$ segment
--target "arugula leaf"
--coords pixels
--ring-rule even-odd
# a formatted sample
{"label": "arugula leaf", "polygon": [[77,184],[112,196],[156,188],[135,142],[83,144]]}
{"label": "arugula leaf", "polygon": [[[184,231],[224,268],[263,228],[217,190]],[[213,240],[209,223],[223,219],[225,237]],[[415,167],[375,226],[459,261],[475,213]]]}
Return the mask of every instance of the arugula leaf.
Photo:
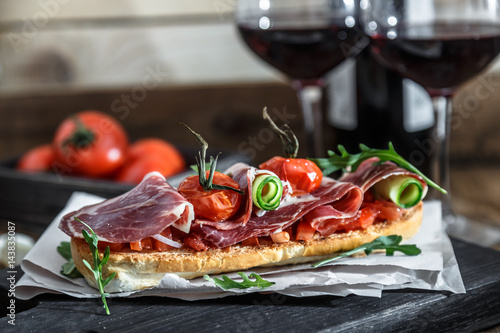
{"label": "arugula leaf", "polygon": [[57,252],[65,259],[67,260],[67,262],[63,264],[61,268],[62,268],[61,273],[62,274],[69,277],[70,278],[74,278],[83,277],[83,275],[77,269],[72,257],[71,252],[71,246],[69,242],[64,242],[63,240],[57,248]]}
{"label": "arugula leaf", "polygon": [[[261,289],[264,289],[271,286],[275,284],[275,282],[271,282],[264,279],[255,273],[251,273],[249,277],[243,272],[237,272],[243,278],[243,282],[238,282],[231,279],[225,275],[221,275],[221,279],[217,278],[213,278],[208,275],[204,275],[204,279],[213,283],[221,288],[225,290],[235,288],[241,289],[245,289],[253,287],[257,287]],[[255,279],[254,281],[251,281],[250,278]]]}
{"label": "arugula leaf", "polygon": [[367,145],[360,144],[360,148],[361,152],[357,154],[349,154],[342,144],[338,146],[339,155],[330,150],[328,152],[329,158],[308,158],[314,162],[322,169],[324,174],[327,175],[339,170],[343,170],[345,172],[354,172],[362,162],[370,158],[375,157],[379,157],[379,164],[388,161],[398,164],[399,166],[415,173],[422,177],[428,184],[446,195],[447,191],[439,186],[426,176],[414,166],[398,154],[395,150],[393,145],[390,141],[387,149],[373,149],[366,146]]}
{"label": "arugula leaf", "polygon": [[109,246],[106,247],[102,261],[99,257],[99,252],[97,247],[98,243],[98,237],[90,227],[85,223],[80,220],[76,217],[73,218],[78,221],[87,227],[91,231],[90,235],[86,229],[82,229],[82,233],[84,238],[87,242],[89,246],[93,259],[94,263],[93,267],[87,260],[83,259],[83,263],[92,271],[100,292],[102,301],[107,314],[109,315],[110,313],[105,297],[110,294],[104,292],[104,287],[113,279],[117,272],[114,272],[105,279],[103,277],[102,272],[102,268],[107,262],[109,260],[110,250]]}
{"label": "arugula leaf", "polygon": [[315,268],[326,264],[339,259],[347,257],[351,255],[359,252],[364,251],[366,255],[370,254],[375,250],[386,250],[386,256],[392,256],[397,251],[404,253],[405,255],[414,256],[420,254],[421,250],[414,244],[399,245],[403,238],[399,235],[391,235],[389,236],[381,236],[371,242],[362,245],[354,249],[341,254],[334,257],[323,260],[315,263],[311,266]]}

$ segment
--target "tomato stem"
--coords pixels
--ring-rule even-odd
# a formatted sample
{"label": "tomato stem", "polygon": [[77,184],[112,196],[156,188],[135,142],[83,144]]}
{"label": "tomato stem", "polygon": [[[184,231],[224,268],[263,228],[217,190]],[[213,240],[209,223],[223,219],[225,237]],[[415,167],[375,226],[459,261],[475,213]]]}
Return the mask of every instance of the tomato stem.
{"label": "tomato stem", "polygon": [[219,154],[217,154],[215,158],[210,155],[209,170],[209,176],[207,180],[206,173],[206,152],[208,148],[208,144],[201,136],[201,135],[195,132],[186,124],[181,122],[196,138],[201,146],[201,150],[196,158],[197,166],[199,177],[199,182],[205,191],[208,191],[216,189],[219,190],[229,190],[234,191],[242,195],[246,192],[229,186],[213,184],[213,179]]}
{"label": "tomato stem", "polygon": [[73,132],[67,139],[62,142],[62,148],[65,148],[69,145],[73,145],[76,149],[85,148],[89,146],[95,141],[96,135],[84,125],[82,121],[75,115],[73,115],[72,118],[75,123],[76,128]]}
{"label": "tomato stem", "polygon": [[268,121],[272,129],[281,141],[286,157],[292,158],[296,158],[298,153],[299,145],[298,139],[288,125],[286,124],[283,125],[283,130],[278,127],[267,113],[267,107],[264,107],[263,112],[263,118]]}

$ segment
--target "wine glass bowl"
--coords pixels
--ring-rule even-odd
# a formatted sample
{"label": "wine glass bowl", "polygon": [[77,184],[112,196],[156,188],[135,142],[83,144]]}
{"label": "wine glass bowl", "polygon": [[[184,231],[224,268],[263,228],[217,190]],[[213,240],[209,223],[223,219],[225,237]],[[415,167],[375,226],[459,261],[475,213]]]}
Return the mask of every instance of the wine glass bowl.
{"label": "wine glass bowl", "polygon": [[359,6],[358,1],[352,0],[238,0],[235,13],[236,25],[244,42],[258,57],[287,76],[293,87],[297,91],[303,114],[306,135],[307,153],[311,156],[317,156],[325,153],[322,147],[322,117],[321,103],[323,80],[326,74],[349,57],[354,56],[364,48],[369,41],[358,26]]}
{"label": "wine glass bowl", "polygon": [[430,15],[431,19],[422,19],[421,15],[397,12],[398,16],[389,16],[382,19],[373,15],[374,10],[365,12],[364,19],[368,21],[365,31],[372,39],[372,49],[381,62],[396,69],[400,73],[425,87],[432,96],[453,95],[457,88],[472,77],[484,70],[498,54],[500,47],[499,22],[495,20],[488,20],[479,15],[472,17],[459,15],[453,20],[450,14],[444,12],[440,15]]}

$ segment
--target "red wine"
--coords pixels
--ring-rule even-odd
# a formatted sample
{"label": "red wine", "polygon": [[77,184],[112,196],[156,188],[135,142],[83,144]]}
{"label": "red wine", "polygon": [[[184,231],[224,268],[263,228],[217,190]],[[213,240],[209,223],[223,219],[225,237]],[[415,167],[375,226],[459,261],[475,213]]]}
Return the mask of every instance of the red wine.
{"label": "red wine", "polygon": [[367,38],[358,29],[333,24],[328,26],[322,27],[268,29],[252,28],[245,26],[238,27],[243,39],[252,51],[265,61],[291,78],[302,81],[317,81],[332,69],[351,55],[358,53],[367,42]]}
{"label": "red wine", "polygon": [[403,27],[374,37],[372,46],[375,52],[384,62],[395,69],[403,75],[426,87],[430,92],[455,88],[483,70],[496,56],[500,50],[500,26],[481,24],[470,25],[455,23],[457,24],[438,24],[427,26],[417,26]]}
{"label": "red wine", "polygon": [[398,73],[379,64],[367,47],[356,57],[333,71],[326,86],[327,121],[333,142],[326,143],[329,149],[336,149],[337,144],[342,144],[351,153],[359,153],[359,144],[363,143],[372,148],[387,149],[389,141],[393,143],[397,152],[426,174],[430,174],[431,165],[430,156],[427,145],[432,132],[433,120],[433,111],[431,99],[425,90],[420,86],[408,79],[403,79]]}

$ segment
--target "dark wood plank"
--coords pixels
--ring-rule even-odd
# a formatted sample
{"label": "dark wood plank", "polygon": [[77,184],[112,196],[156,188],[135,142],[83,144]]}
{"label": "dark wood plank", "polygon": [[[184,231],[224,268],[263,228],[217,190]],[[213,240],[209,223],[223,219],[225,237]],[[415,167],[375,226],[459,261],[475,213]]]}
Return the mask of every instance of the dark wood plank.
{"label": "dark wood plank", "polygon": [[[211,332],[218,330],[234,332],[305,331],[309,332],[324,331],[347,332],[419,332],[428,331],[451,332],[472,332],[482,330],[500,323],[500,252],[452,239],[467,292],[466,294],[457,294],[411,290],[387,291],[381,299],[355,296],[295,298],[274,294],[256,294],[212,300],[189,302],[169,298],[149,297],[134,299],[108,299],[112,314],[108,317],[104,313],[99,299],[86,300],[56,295],[41,295],[29,301],[17,301],[16,328],[7,325],[8,317],[0,318],[2,332],[20,331],[45,332],[49,327],[55,331],[125,332],[148,331],[184,331]],[[4,289],[8,287],[5,269],[0,276],[0,286]],[[2,291],[2,309],[6,309],[7,291]]]}

